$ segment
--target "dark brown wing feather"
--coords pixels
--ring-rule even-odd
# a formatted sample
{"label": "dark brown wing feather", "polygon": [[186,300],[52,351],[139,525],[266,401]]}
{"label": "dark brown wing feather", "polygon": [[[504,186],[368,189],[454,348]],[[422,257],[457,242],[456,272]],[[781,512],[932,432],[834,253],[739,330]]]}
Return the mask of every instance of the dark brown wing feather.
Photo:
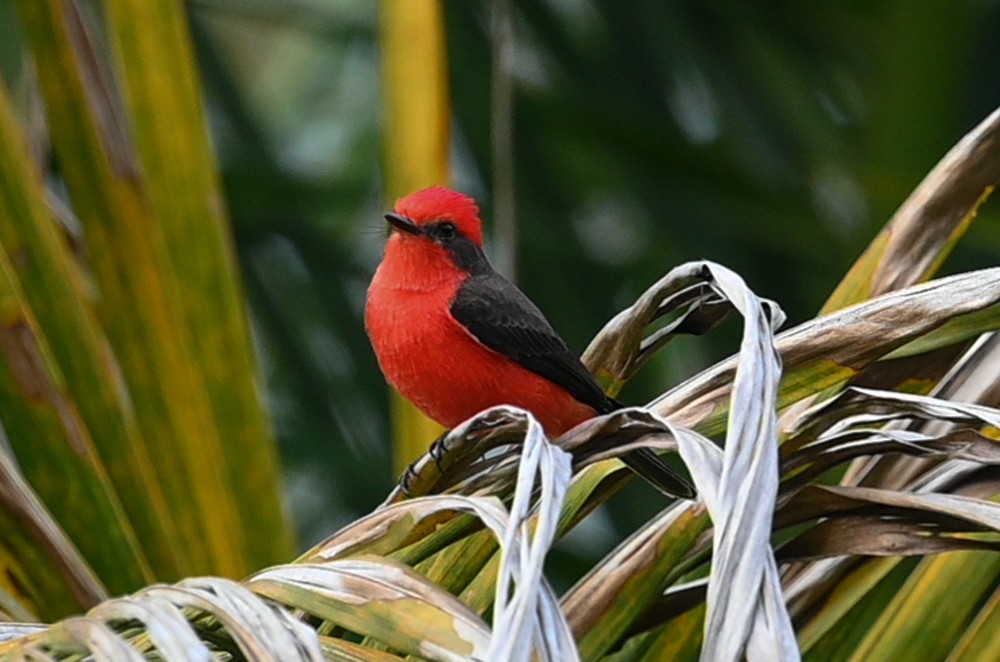
{"label": "dark brown wing feather", "polygon": [[[512,359],[525,368],[564,388],[575,398],[600,413],[608,413],[622,407],[620,403],[607,396],[586,368],[556,332],[540,310],[515,286],[496,272],[480,264],[470,277],[465,280],[451,305],[451,314],[484,345]],[[629,453],[621,458],[630,468],[664,493],[692,499],[696,494],[689,483],[648,448]]]}
{"label": "dark brown wing feather", "polygon": [[484,345],[512,359],[525,368],[564,388],[576,399],[601,413],[608,413],[622,406],[607,396],[537,307],[512,283],[491,270],[487,273],[470,276],[463,284],[451,305],[451,314]]}

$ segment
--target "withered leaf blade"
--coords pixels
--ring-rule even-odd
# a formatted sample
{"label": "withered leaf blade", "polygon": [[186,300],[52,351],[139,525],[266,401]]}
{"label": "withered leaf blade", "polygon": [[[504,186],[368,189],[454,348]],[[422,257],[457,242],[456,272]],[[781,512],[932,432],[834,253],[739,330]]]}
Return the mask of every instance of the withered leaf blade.
{"label": "withered leaf blade", "polygon": [[[592,372],[599,376],[610,375],[612,382],[610,388],[612,395],[645,364],[653,354],[677,335],[705,333],[725,320],[734,309],[726,296],[719,292],[712,270],[718,266],[708,262],[689,262],[675,268],[645,291],[634,304],[619,313],[607,323],[592,341],[582,356],[582,360]],[[648,328],[655,320],[676,312],[678,318],[661,329],[646,333]],[[766,302],[765,307],[783,321],[783,314],[774,302]]]}
{"label": "withered leaf blade", "polygon": [[1000,504],[952,494],[921,493],[905,492],[868,487],[856,487],[811,485],[796,494],[778,510],[775,520],[779,528],[815,519],[858,514],[871,515],[875,514],[933,524],[943,529],[959,531],[989,531],[1000,532]]}
{"label": "withered leaf blade", "polygon": [[745,655],[750,660],[796,660],[800,657],[780,585],[770,537],[775,500],[778,489],[778,448],[777,397],[782,365],[775,346],[774,331],[784,320],[784,314],[772,303],[758,298],[735,273],[719,265],[702,263],[702,277],[746,319],[732,385],[731,415],[720,467],[709,460],[715,448],[688,437],[679,437],[681,454],[693,475],[699,494],[703,495],[714,525],[712,567],[708,585],[705,640],[701,655],[704,660],[735,660]]}
{"label": "withered leaf blade", "polygon": [[825,520],[787,543],[778,550],[778,557],[782,562],[811,560],[840,556],[922,556],[966,549],[977,550],[1000,551],[1000,541],[993,541],[943,535],[927,526],[898,520],[887,520],[874,517],[845,517]]}
{"label": "withered leaf blade", "polygon": [[786,491],[805,484],[831,469],[857,457],[888,454],[892,453],[918,457],[961,460],[992,465],[1000,464],[1000,445],[973,429],[961,428],[936,436],[900,429],[860,429],[842,433],[807,446],[792,454],[783,464],[783,474],[793,474],[784,481],[782,489]]}

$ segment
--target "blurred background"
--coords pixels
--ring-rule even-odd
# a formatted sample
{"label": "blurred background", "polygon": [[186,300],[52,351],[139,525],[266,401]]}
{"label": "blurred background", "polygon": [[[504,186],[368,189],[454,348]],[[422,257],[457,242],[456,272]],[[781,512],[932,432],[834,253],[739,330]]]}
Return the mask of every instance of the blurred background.
{"label": "blurred background", "polygon": [[[844,0],[821,3],[633,0],[509,0],[494,3],[451,0],[444,3],[451,107],[453,185],[478,199],[487,222],[491,256],[540,306],[577,352],[617,312],[676,264],[705,257],[737,270],[759,294],[780,302],[793,325],[813,316],[841,276],[909,192],[957,140],[1000,103],[1000,1],[912,2],[901,0]],[[211,125],[284,464],[287,492],[303,547],[377,506],[393,484],[387,390],[364,335],[362,317],[365,289],[380,256],[385,233],[381,216],[394,202],[384,198],[378,4],[369,0],[190,0],[188,7]],[[673,344],[621,394],[626,403],[641,403],[735,350],[739,329],[733,324],[706,338],[687,338]],[[623,535],[642,514],[663,506],[653,492],[634,484],[581,532],[566,558],[598,552]],[[995,265],[1000,252],[997,205],[988,205],[946,272]],[[16,59],[17,37],[9,3],[3,3],[0,53],[7,64]]]}
{"label": "blurred background", "polygon": [[[500,3],[445,1],[454,185],[478,199],[490,228],[490,252],[547,314],[574,349],[581,352],[603,323],[677,263],[707,257],[737,270],[758,293],[780,302],[793,325],[812,316],[861,250],[936,161],[1000,101],[1000,3],[982,0],[918,3],[890,0],[815,3],[702,1],[529,0]],[[387,392],[362,328],[364,290],[381,254],[384,212],[394,201],[382,199],[378,5],[369,1],[197,0],[189,7],[234,229],[251,303],[300,539],[306,545],[374,507],[393,484]],[[679,340],[627,387],[622,399],[638,404],[735,350],[738,327],[704,338]],[[510,78],[513,231],[496,231],[494,125],[495,83],[507,73]],[[636,484],[580,539],[599,548],[629,528],[631,518],[659,505],[655,494]],[[951,270],[997,264],[1000,229],[992,204],[952,263]],[[506,42],[509,68],[495,61]]]}

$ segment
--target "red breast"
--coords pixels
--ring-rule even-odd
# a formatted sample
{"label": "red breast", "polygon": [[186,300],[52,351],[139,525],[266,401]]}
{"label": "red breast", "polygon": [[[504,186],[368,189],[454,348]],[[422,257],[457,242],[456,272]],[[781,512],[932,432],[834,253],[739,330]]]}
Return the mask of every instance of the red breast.
{"label": "red breast", "polygon": [[[503,404],[519,406],[533,412],[550,434],[557,435],[595,414],[593,409],[576,400],[564,389],[481,344],[448,311],[468,273],[457,266],[444,248],[420,236],[395,229],[387,241],[385,255],[369,287],[366,310],[366,326],[381,369],[390,383],[432,419],[450,428],[488,407]],[[459,230],[481,246],[482,234],[477,207],[468,197],[437,187],[413,194],[397,202],[396,212],[418,225],[447,218],[459,226]]]}

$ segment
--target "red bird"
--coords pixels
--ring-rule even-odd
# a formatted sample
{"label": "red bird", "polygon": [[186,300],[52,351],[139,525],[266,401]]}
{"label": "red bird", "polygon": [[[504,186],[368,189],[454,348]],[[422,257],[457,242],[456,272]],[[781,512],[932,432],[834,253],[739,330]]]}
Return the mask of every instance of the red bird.
{"label": "red bird", "polygon": [[[366,328],[381,368],[388,381],[425,414],[445,427],[452,427],[486,408],[507,403],[531,411],[550,435],[557,436],[594,415],[614,411],[623,405],[608,397],[539,310],[518,288],[492,269],[483,251],[482,226],[474,199],[439,186],[405,196],[385,218],[392,226],[384,257],[371,282],[366,305]],[[627,454],[621,460],[663,492],[688,498],[694,494],[690,485],[651,451],[645,449]]]}

